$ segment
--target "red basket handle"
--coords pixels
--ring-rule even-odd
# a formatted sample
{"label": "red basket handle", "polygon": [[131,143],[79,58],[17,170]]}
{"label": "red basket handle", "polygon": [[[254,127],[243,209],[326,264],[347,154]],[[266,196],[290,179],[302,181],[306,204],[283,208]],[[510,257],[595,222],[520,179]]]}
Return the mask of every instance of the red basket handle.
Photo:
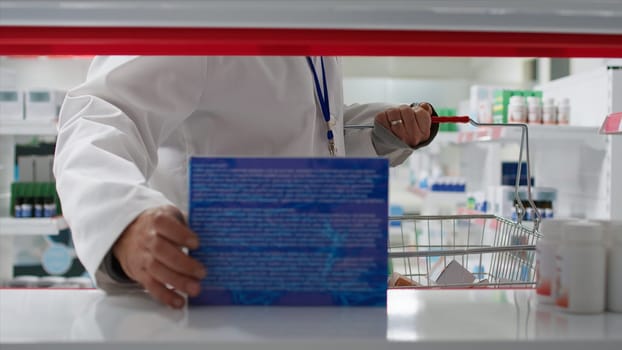
{"label": "red basket handle", "polygon": [[433,123],[469,123],[471,119],[467,116],[445,116],[437,117],[433,116],[432,118],[431,116],[432,122]]}

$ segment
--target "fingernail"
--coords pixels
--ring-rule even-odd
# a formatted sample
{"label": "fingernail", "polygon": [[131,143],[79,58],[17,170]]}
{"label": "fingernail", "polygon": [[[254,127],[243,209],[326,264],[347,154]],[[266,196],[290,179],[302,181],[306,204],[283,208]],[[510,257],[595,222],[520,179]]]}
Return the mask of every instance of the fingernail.
{"label": "fingernail", "polygon": [[197,295],[200,291],[200,285],[197,283],[193,282],[189,282],[186,286],[186,290],[189,295],[193,296]]}
{"label": "fingernail", "polygon": [[184,305],[184,301],[180,298],[175,298],[173,301],[173,306],[176,308],[180,308]]}

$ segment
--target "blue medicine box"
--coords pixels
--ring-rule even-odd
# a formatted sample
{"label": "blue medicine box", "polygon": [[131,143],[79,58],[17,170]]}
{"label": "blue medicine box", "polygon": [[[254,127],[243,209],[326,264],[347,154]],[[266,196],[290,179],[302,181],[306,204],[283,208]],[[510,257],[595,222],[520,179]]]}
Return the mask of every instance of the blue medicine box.
{"label": "blue medicine box", "polygon": [[189,198],[189,225],[200,236],[200,248],[189,253],[206,266],[209,275],[201,282],[202,292],[198,297],[190,298],[190,304],[227,305],[232,304],[267,305],[364,305],[385,306],[387,285],[388,191],[388,160],[379,158],[208,158],[192,157],[190,161]]}
{"label": "blue medicine box", "polygon": [[[519,162],[502,162],[502,168],[501,185],[512,186],[516,186],[516,178],[518,170]],[[527,186],[527,165],[526,161],[521,163],[519,186]],[[535,185],[533,177],[532,176],[531,182],[531,186]]]}

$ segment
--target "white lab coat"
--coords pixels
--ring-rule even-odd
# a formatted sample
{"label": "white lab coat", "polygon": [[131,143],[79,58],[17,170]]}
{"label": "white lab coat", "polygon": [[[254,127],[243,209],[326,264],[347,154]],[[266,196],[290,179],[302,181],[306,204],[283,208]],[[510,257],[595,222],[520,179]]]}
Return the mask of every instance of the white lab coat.
{"label": "white lab coat", "polygon": [[[125,227],[144,209],[170,204],[175,205],[183,211],[187,210],[187,160],[190,155],[217,156],[328,156],[326,127],[317,99],[310,69],[304,57],[148,57],[99,57],[94,59],[85,83],[69,91],[61,111],[54,169],[64,214],[73,232],[77,255],[98,284],[105,288],[109,281],[98,270],[102,260]],[[375,156],[376,152],[370,137],[371,130],[348,131],[344,136],[343,124],[373,124],[374,116],[389,106],[382,104],[343,106],[341,60],[327,57],[325,63],[332,115],[336,118],[335,135],[338,156]],[[319,78],[322,79],[319,58],[315,58]],[[397,155],[402,151],[396,150],[389,158]]]}

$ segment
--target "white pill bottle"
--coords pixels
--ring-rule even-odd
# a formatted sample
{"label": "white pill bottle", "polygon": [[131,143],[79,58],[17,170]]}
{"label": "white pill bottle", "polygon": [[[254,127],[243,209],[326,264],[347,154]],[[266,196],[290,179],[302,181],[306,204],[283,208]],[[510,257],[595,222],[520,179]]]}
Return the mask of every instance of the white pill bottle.
{"label": "white pill bottle", "polygon": [[595,222],[578,221],[566,223],[564,229],[563,240],[558,252],[557,262],[559,270],[559,280],[556,298],[556,306],[561,310],[573,313],[599,313],[604,311],[606,300],[606,250],[603,238],[603,229],[601,225]]}
{"label": "white pill bottle", "polygon": [[563,98],[558,102],[557,111],[557,120],[558,124],[564,125],[568,125],[570,122],[570,102],[568,98]]}
{"label": "white pill bottle", "polygon": [[527,123],[527,109],[525,99],[525,97],[516,95],[510,97],[508,108],[508,123]]}
{"label": "white pill bottle", "polygon": [[554,99],[550,98],[543,99],[542,112],[542,123],[546,125],[552,125],[557,124],[557,108],[555,104]]}
{"label": "white pill bottle", "polygon": [[542,109],[541,98],[534,96],[529,96],[526,98],[527,102],[527,122],[531,124],[542,124]]}
{"label": "white pill bottle", "polygon": [[576,221],[576,219],[564,218],[545,219],[540,223],[539,232],[541,236],[536,244],[536,291],[538,302],[554,304],[557,291],[556,276],[557,265],[556,260],[558,250],[562,242],[564,226],[565,223]]}

